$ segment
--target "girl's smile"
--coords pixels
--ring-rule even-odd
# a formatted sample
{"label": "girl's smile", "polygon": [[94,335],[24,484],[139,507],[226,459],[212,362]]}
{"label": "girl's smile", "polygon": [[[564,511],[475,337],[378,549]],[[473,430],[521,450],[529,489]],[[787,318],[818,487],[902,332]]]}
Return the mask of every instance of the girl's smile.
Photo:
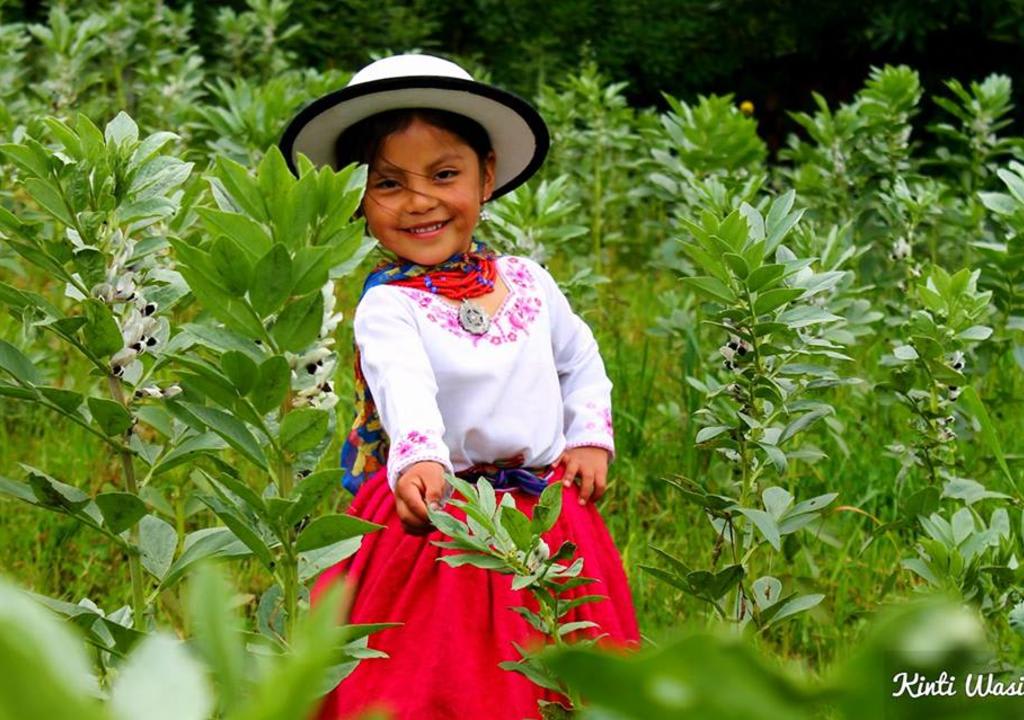
{"label": "girl's smile", "polygon": [[481,205],[493,192],[495,159],[493,153],[481,162],[475,151],[455,134],[415,118],[405,129],[392,133],[381,144],[380,150],[370,169],[363,210],[370,232],[384,247],[405,259],[423,265],[435,265],[469,248],[473,231],[479,219]]}

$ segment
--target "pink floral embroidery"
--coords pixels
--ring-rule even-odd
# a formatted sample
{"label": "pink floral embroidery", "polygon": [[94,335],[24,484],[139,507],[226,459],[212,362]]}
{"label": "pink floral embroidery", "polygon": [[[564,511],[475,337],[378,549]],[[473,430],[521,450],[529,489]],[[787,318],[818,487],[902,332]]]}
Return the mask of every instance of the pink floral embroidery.
{"label": "pink floral embroidery", "polygon": [[447,300],[423,290],[402,287],[402,291],[422,308],[428,311],[426,318],[454,335],[470,340],[475,347],[485,340],[494,346],[517,341],[520,336],[529,334],[529,328],[540,314],[543,304],[540,290],[533,275],[522,261],[515,257],[506,257],[499,260],[498,268],[509,289],[508,295],[492,317],[488,331],[482,335],[475,335],[465,330],[459,323],[459,307]]}
{"label": "pink floral embroidery", "polygon": [[522,262],[517,257],[509,257],[504,274],[511,283],[521,288],[532,288],[535,283],[533,276]]}
{"label": "pink floral embroidery", "polygon": [[[599,415],[603,425],[602,429],[610,435],[614,434],[613,430],[612,413],[611,408],[606,406],[598,409],[596,402],[587,402],[585,406],[587,409],[593,411]],[[597,420],[590,420],[585,425],[586,430],[597,430],[599,427]]]}
{"label": "pink floral embroidery", "polygon": [[395,451],[397,459],[401,460],[411,455],[416,452],[434,448],[435,444],[429,436],[416,431],[411,431],[395,445]]}

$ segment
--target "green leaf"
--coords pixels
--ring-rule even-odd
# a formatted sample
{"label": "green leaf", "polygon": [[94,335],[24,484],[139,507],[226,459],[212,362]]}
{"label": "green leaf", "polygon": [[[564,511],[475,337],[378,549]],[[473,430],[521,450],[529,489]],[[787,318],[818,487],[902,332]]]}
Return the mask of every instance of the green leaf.
{"label": "green leaf", "polygon": [[549,483],[542,492],[538,502],[534,507],[530,525],[530,532],[535,535],[540,535],[550,530],[556,522],[561,512],[563,497],[563,487],[561,481]]}
{"label": "green leaf", "polygon": [[302,480],[292,495],[298,499],[289,509],[286,519],[287,524],[292,525],[296,524],[313,511],[316,506],[330,490],[339,484],[343,471],[339,468],[334,468],[313,473]]}
{"label": "green leaf", "polygon": [[367,533],[382,529],[384,526],[349,515],[338,514],[322,516],[313,520],[300,535],[296,543],[296,550],[300,552],[306,552],[337,543],[350,538],[359,537]]}
{"label": "green leaf", "polygon": [[291,293],[301,296],[319,289],[326,283],[329,277],[330,265],[329,257],[334,248],[330,246],[301,248],[296,254],[293,268],[294,286]]}
{"label": "green leaf", "polygon": [[157,580],[161,580],[167,573],[171,565],[177,545],[177,533],[171,525],[158,517],[148,514],[141,518],[139,526],[139,545],[141,562],[144,568],[154,576]]}
{"label": "green leaf", "polygon": [[503,507],[501,514],[502,525],[509,534],[518,549],[527,552],[533,547],[533,537],[531,533],[531,523],[529,518],[515,507]]}
{"label": "green leaf", "polygon": [[245,294],[253,280],[254,271],[249,260],[234,241],[222,235],[215,240],[210,249],[209,257],[213,267],[221,279],[226,290],[233,296],[240,297]]}
{"label": "green leaf", "polygon": [[893,354],[897,359],[905,361],[911,361],[917,359],[919,356],[914,347],[910,345],[899,345],[893,349]]}
{"label": "green leaf", "polygon": [[255,265],[252,274],[252,281],[249,296],[253,307],[261,317],[277,312],[283,303],[289,296],[293,285],[292,272],[292,258],[287,248],[281,243],[276,243]]}
{"label": "green leaf", "polygon": [[221,705],[227,708],[234,707],[245,690],[247,655],[245,645],[244,627],[237,613],[232,611],[229,603],[233,590],[220,572],[209,564],[203,564],[193,573],[188,596],[189,616],[194,628],[194,644],[217,680]]}
{"label": "green leaf", "polygon": [[195,531],[186,538],[184,551],[172,565],[161,582],[160,589],[165,589],[172,586],[197,562],[209,558],[237,557],[250,555],[251,551],[227,527],[213,527]]}
{"label": "green leaf", "polygon": [[767,253],[773,252],[779,245],[788,233],[799,221],[803,214],[803,210],[790,213],[795,195],[795,191],[791,190],[777,199],[773,203],[765,220],[767,237],[765,249]]}
{"label": "green leaf", "polygon": [[87,401],[90,410],[94,419],[106,435],[113,437],[124,433],[133,425],[133,418],[126,408],[119,403],[107,399],[90,396]]}
{"label": "green leaf", "polygon": [[282,422],[279,437],[282,448],[292,452],[299,453],[316,447],[325,437],[328,429],[329,415],[326,411],[314,408],[299,408],[288,413]]}
{"label": "green leaf", "polygon": [[753,310],[754,314],[759,316],[770,312],[801,296],[804,291],[802,288],[776,288],[760,293],[754,303]]}
{"label": "green leaf", "polygon": [[[998,499],[1007,500],[1012,497],[1007,494],[988,490],[984,485],[968,478],[950,478],[943,486],[941,497],[959,499],[970,505],[985,499]],[[935,506],[931,507],[928,514],[938,509],[938,498],[936,498]]]}
{"label": "green leaf", "polygon": [[782,587],[782,583],[777,578],[770,576],[764,576],[755,580],[751,586],[752,594],[759,609],[762,611],[778,602],[781,597]]}
{"label": "green leaf", "polygon": [[279,355],[269,358],[260,364],[256,383],[251,392],[251,399],[256,409],[263,413],[267,413],[281,405],[287,395],[290,388],[290,378],[291,370],[287,359]]}
{"label": "green leaf", "polygon": [[225,235],[235,242],[238,247],[242,249],[250,262],[254,262],[264,255],[270,250],[272,243],[270,236],[259,223],[243,215],[207,208],[197,208],[196,212],[211,233],[217,235]]}
{"label": "green leaf", "polygon": [[24,187],[39,206],[66,226],[75,226],[75,220],[61,195],[58,187],[55,183],[34,178],[24,180]]}
{"label": "green leaf", "polygon": [[516,606],[508,608],[522,617],[535,629],[541,633],[547,633],[547,627],[543,619],[537,614],[525,607],[519,607]]}
{"label": "green leaf", "polygon": [[436,510],[428,507],[428,516],[431,523],[439,530],[443,533],[453,538],[465,538],[469,532],[467,525],[443,510]]}
{"label": "green leaf", "polygon": [[766,510],[771,516],[777,520],[781,518],[794,501],[793,495],[783,488],[776,486],[766,488],[762,493],[762,500]]}
{"label": "green leaf", "polygon": [[161,633],[156,633],[145,638],[120,667],[110,693],[110,707],[114,718],[118,720],[133,720],[144,717],[150,720],[206,720],[214,709],[215,703],[204,668],[185,648],[184,644],[175,637]]}
{"label": "green leaf", "polygon": [[95,696],[95,682],[92,665],[81,640],[67,624],[29,597],[24,591],[0,579],[0,672],[3,678],[3,691],[0,695],[0,716],[11,719],[72,718],[76,720],[111,720]]}
{"label": "green leaf", "polygon": [[834,500],[838,495],[838,493],[828,493],[819,495],[799,503],[787,513],[787,517],[793,517],[801,514],[816,513]]}
{"label": "green leaf", "polygon": [[740,251],[748,238],[749,232],[749,226],[746,217],[737,210],[732,210],[721,223],[714,234],[721,238],[726,244],[736,252]]}
{"label": "green leaf", "polygon": [[264,329],[263,325],[246,303],[232,296],[221,287],[221,281],[208,254],[173,238],[169,241],[182,262],[177,267],[178,271],[199,303],[215,317],[226,325],[230,331],[256,338],[264,337]]}
{"label": "green leaf", "polygon": [[221,183],[236,205],[254,220],[262,222],[269,220],[265,203],[258,186],[254,179],[249,175],[245,167],[223,155],[218,155],[214,171],[215,176]]}
{"label": "green leaf", "polygon": [[49,155],[45,148],[33,139],[28,138],[21,144],[6,144],[0,145],[0,152],[5,155],[20,168],[31,176],[42,178],[47,178],[50,174],[50,162]]}
{"label": "green leaf", "polygon": [[310,551],[298,554],[299,582],[305,582],[352,555],[360,549],[362,542],[362,536],[350,538]]}
{"label": "green leaf", "polygon": [[699,293],[713,300],[727,304],[731,304],[736,301],[736,296],[726,284],[714,277],[702,276],[696,277],[685,277],[680,280],[681,283],[689,286]]}
{"label": "green leaf", "polygon": [[98,299],[91,298],[84,301],[83,306],[87,320],[83,327],[84,341],[87,348],[98,357],[103,358],[111,356],[123,348],[124,342],[119,327],[108,306]]}
{"label": "green leaf", "polygon": [[176,358],[180,364],[194,372],[179,371],[179,378],[189,398],[196,400],[207,399],[211,400],[222,407],[230,409],[234,408],[239,395],[233,383],[213,366],[205,361],[189,356]]}
{"label": "green leaf", "polygon": [[243,423],[228,413],[212,408],[192,403],[179,403],[186,409],[203,422],[211,430],[217,433],[230,445],[250,461],[262,470],[268,470],[267,461],[260,444]]}
{"label": "green leaf", "polygon": [[129,115],[122,110],[106,126],[104,132],[105,141],[109,144],[119,146],[129,143],[135,143],[138,139],[138,127]]}
{"label": "green leaf", "polygon": [[766,454],[778,473],[783,474],[787,468],[787,457],[784,451],[780,449],[777,445],[765,442],[758,442],[757,444]]}
{"label": "green leaf", "polygon": [[168,471],[181,464],[187,462],[200,455],[215,454],[228,446],[219,434],[211,432],[202,432],[184,440],[169,452],[152,470],[152,474],[156,476]]}
{"label": "green leaf", "polygon": [[785,266],[781,264],[768,264],[753,270],[747,278],[745,283],[749,291],[754,292],[760,291],[762,288],[776,284],[782,278],[785,271]]}
{"label": "green leaf", "polygon": [[39,501],[29,484],[15,481],[0,475],[0,494],[6,495],[33,505],[38,505]]}
{"label": "green leaf", "polygon": [[989,338],[994,330],[990,327],[981,325],[976,325],[968,328],[957,334],[958,339],[970,341],[983,341]]}
{"label": "green leaf", "polygon": [[302,205],[290,192],[297,182],[291,173],[278,146],[272,145],[261,160],[257,173],[259,186],[268,208],[276,242],[284,242],[291,247],[297,247],[305,231],[305,226],[297,227],[293,221],[293,212]]}
{"label": "green leaf", "polygon": [[267,570],[273,571],[274,559],[260,523],[247,513],[243,514],[233,505],[229,504],[219,496],[212,496],[201,494],[198,498],[218,516],[237,538],[249,548]]}
{"label": "green leaf", "polygon": [[983,403],[972,386],[968,386],[963,389],[959,399],[975,417],[980,426],[982,439],[996,458],[997,463],[1011,486],[1020,495],[1024,490],[1018,483],[1008,468],[1000,442],[994,426]]}
{"label": "green leaf", "polygon": [[708,442],[716,437],[732,430],[732,428],[728,426],[708,426],[700,429],[697,434],[695,440],[696,445]]}
{"label": "green leaf", "polygon": [[30,466],[22,464],[28,475],[28,482],[36,498],[43,506],[72,514],[79,512],[91,503],[90,497],[76,487],[58,481],[45,473]]}
{"label": "green leaf", "polygon": [[796,329],[819,323],[831,322],[843,319],[818,307],[807,305],[787,309],[776,317],[777,322],[788,325],[792,329]]}
{"label": "green leaf", "polygon": [[238,511],[241,516],[247,517],[253,514],[264,520],[268,519],[268,512],[265,500],[250,487],[245,481],[225,472],[220,473],[215,476],[201,469],[196,470],[206,479],[222,501],[229,504]]}
{"label": "green leaf", "polygon": [[796,597],[786,601],[781,601],[774,606],[766,613],[765,623],[773,625],[787,618],[810,609],[818,605],[826,597],[822,594],[813,594]]}
{"label": "green leaf", "polygon": [[148,513],[145,503],[135,495],[127,492],[108,492],[96,496],[95,501],[103,516],[104,523],[109,530],[115,534],[119,534],[132,526]]}
{"label": "green leaf", "polygon": [[459,567],[467,565],[483,569],[498,570],[507,569],[507,564],[502,558],[489,555],[470,553],[458,555],[445,555],[439,558],[440,561],[444,562],[451,567]]}
{"label": "green leaf", "polygon": [[685,250],[702,270],[724,283],[728,281],[728,273],[723,263],[719,260],[719,256],[713,254],[707,251],[698,245],[690,243],[684,246]]}
{"label": "green leaf", "polygon": [[254,387],[257,382],[259,374],[259,369],[254,360],[245,353],[238,350],[229,350],[221,356],[221,367],[225,374],[231,381],[240,395],[247,395]]}
{"label": "green leaf", "polygon": [[599,627],[599,625],[592,621],[575,621],[573,622],[569,622],[559,625],[557,632],[559,637],[563,637],[573,632],[590,628]]}
{"label": "green leaf", "polygon": [[324,301],[321,292],[316,292],[294,301],[285,306],[271,330],[271,334],[281,349],[296,353],[305,349],[317,339],[323,320]]}
{"label": "green leaf", "polygon": [[76,118],[75,130],[80,138],[81,146],[86,158],[93,162],[98,164],[106,153],[106,149],[104,136],[93,122],[83,113],[77,113]]}
{"label": "green leaf", "polygon": [[766,512],[753,508],[735,507],[735,511],[742,514],[750,520],[776,551],[781,550],[781,538],[778,526],[774,518]]}
{"label": "green leaf", "polygon": [[750,271],[746,261],[741,255],[733,253],[724,253],[722,257],[735,275],[741,280],[746,279]]}
{"label": "green leaf", "polygon": [[689,588],[685,591],[712,602],[716,602],[739,583],[745,574],[742,565],[731,565],[716,573],[705,571],[696,571],[691,573],[684,579]]}
{"label": "green leaf", "polygon": [[794,436],[808,427],[817,420],[823,417],[834,414],[834,410],[830,407],[818,407],[798,417],[787,425],[781,433],[776,444],[781,445]]}
{"label": "green leaf", "polygon": [[39,372],[32,362],[17,348],[4,340],[0,340],[0,370],[4,370],[20,382],[24,384],[35,385],[42,382],[42,378]]}

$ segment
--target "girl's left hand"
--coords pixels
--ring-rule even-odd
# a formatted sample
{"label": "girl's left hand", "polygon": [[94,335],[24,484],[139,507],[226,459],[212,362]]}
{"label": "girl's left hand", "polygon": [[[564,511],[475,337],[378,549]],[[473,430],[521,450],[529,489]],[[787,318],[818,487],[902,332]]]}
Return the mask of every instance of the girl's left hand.
{"label": "girl's left hand", "polygon": [[579,504],[584,505],[592,497],[595,502],[603,496],[607,487],[607,469],[609,457],[608,451],[600,447],[588,446],[567,449],[558,460],[566,466],[562,481],[565,487],[569,487],[576,477],[580,476],[580,483]]}

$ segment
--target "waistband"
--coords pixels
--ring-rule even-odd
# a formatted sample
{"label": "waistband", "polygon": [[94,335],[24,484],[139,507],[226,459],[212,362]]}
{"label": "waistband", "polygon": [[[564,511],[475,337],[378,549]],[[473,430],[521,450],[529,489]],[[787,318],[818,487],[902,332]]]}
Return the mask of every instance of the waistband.
{"label": "waistband", "polygon": [[555,469],[554,465],[532,468],[520,467],[501,467],[493,464],[489,465],[479,464],[456,473],[457,477],[474,483],[481,477],[486,478],[496,490],[510,490],[519,489],[529,494],[539,496],[547,486],[549,480]]}

